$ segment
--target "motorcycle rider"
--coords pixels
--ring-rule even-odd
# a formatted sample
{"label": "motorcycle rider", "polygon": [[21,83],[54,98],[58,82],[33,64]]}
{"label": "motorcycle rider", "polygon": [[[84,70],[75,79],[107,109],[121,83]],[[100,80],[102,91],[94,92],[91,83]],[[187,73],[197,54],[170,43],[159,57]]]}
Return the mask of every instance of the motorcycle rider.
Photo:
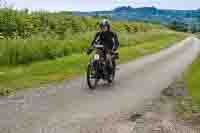
{"label": "motorcycle rider", "polygon": [[[109,20],[105,19],[103,19],[100,23],[99,25],[100,31],[96,33],[96,34],[93,41],[92,42],[90,47],[87,51],[87,54],[90,54],[92,52],[93,48],[93,46],[99,42],[100,42],[100,44],[104,45],[105,49],[104,53],[105,53],[107,69],[108,71],[108,75],[109,77],[112,73],[113,68],[112,53],[113,53],[118,49],[119,45],[119,43],[118,38],[116,33],[115,33],[111,30],[111,26]],[[107,79],[111,80],[110,77]]]}

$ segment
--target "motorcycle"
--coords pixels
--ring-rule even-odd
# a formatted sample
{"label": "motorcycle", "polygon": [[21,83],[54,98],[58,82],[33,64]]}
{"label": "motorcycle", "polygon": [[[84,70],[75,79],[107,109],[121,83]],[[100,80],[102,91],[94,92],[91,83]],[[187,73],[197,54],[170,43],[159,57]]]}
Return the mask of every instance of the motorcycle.
{"label": "motorcycle", "polygon": [[112,68],[111,72],[109,72],[108,65],[106,62],[106,59],[104,51],[105,51],[105,47],[103,45],[97,44],[93,46],[93,50],[94,48],[96,52],[95,53],[90,60],[90,61],[87,67],[87,83],[90,89],[94,90],[97,86],[98,82],[101,80],[106,81],[110,84],[114,81],[115,77],[116,69],[116,59],[118,59],[118,53],[112,52],[111,51],[112,64]]}

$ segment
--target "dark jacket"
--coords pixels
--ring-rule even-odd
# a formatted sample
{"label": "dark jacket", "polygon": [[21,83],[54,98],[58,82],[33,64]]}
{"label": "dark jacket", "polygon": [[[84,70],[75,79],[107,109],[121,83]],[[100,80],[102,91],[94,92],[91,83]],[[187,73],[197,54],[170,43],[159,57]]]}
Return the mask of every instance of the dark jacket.
{"label": "dark jacket", "polygon": [[104,47],[110,50],[114,50],[115,51],[117,50],[119,46],[119,42],[118,39],[117,34],[111,31],[108,31],[104,32],[97,32],[93,41],[92,42],[91,46],[95,45],[95,44],[99,43],[103,45],[104,45]]}

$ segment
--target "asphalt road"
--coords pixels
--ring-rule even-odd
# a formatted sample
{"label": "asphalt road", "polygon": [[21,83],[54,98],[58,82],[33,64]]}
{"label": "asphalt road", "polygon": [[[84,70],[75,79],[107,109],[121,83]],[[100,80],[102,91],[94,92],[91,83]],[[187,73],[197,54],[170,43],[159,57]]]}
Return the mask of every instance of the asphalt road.
{"label": "asphalt road", "polygon": [[50,85],[46,87],[36,89],[26,92],[19,92],[16,96],[6,97],[0,97],[0,133],[79,133],[82,127],[95,126],[98,122],[103,121],[110,116],[114,116],[113,119],[119,115],[129,114],[133,112],[142,110],[144,103],[159,96],[162,89],[166,88],[171,83],[181,74],[198,54],[200,50],[200,41],[196,38],[192,36],[172,47],[165,49],[158,53],[140,58],[129,63],[120,65],[120,69],[118,70],[116,80],[114,86],[107,86],[102,84],[94,91],[89,91],[86,86],[86,82],[84,77],[80,77],[72,80],[63,81],[62,83]]}

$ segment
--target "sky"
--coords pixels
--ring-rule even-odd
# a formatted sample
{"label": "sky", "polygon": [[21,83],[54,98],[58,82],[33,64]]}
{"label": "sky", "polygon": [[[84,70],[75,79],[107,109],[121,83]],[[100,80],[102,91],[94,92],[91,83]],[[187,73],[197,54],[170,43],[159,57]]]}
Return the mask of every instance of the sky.
{"label": "sky", "polygon": [[129,6],[127,5],[134,7],[147,7],[154,6],[161,9],[177,9],[182,10],[186,9],[187,10],[192,9],[196,9],[200,8],[200,0],[0,0],[0,2],[3,1],[7,1],[8,5],[11,5],[16,8],[20,9],[27,8],[33,10],[45,10],[58,11],[62,10],[73,11],[89,11],[106,10],[110,10],[115,8],[119,6]]}

